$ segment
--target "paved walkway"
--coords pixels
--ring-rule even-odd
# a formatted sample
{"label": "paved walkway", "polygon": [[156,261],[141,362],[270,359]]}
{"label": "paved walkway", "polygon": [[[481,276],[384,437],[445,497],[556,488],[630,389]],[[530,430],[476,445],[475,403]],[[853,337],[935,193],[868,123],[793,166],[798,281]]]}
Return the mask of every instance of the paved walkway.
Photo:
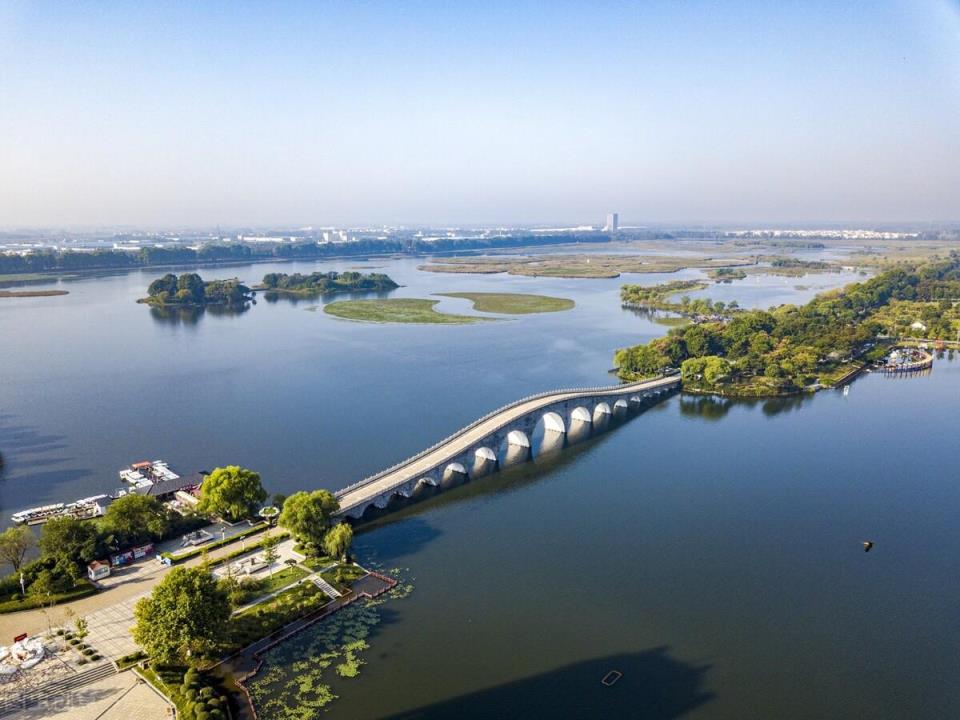
{"label": "paved walkway", "polygon": [[[90,614],[128,600],[138,598],[150,592],[162,579],[164,574],[169,568],[151,559],[145,566],[137,566],[139,572],[129,575],[129,581],[118,584],[108,590],[73,602],[55,606],[47,610],[42,609],[0,614],[0,644],[12,643],[12,638],[22,633],[27,633],[32,635],[44,632],[50,627],[57,627],[70,624],[66,611],[67,607],[78,617],[85,617]],[[238,544],[234,543],[208,552],[209,559],[214,560],[236,550]],[[204,559],[199,556],[177,566],[190,567],[200,565]],[[249,536],[247,541],[259,539],[260,534]]]}
{"label": "paved walkway", "polygon": [[119,674],[115,674],[32,707],[6,716],[4,720],[111,720],[167,720],[172,717],[169,705],[146,684],[131,671]]}

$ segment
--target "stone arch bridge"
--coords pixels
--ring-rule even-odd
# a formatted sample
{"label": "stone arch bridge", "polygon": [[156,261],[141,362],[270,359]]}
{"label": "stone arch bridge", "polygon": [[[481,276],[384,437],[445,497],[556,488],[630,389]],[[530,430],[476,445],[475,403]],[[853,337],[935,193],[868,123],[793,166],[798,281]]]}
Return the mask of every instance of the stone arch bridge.
{"label": "stone arch bridge", "polygon": [[545,437],[562,438],[576,430],[602,429],[615,417],[624,417],[651,404],[680,387],[679,375],[641,382],[605,387],[551,391],[519,400],[490,413],[416,455],[374,475],[336,492],[340,505],[339,516],[359,520],[370,507],[385,509],[395,497],[409,498],[429,487],[443,486],[486,474],[499,469],[498,450],[506,446],[507,454],[529,457],[534,428],[542,421]]}

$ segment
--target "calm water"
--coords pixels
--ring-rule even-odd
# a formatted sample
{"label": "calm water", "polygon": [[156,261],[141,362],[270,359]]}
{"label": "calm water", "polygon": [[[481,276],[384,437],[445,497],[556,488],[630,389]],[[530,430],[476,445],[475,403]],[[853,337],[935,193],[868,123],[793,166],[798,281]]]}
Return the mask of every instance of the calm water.
{"label": "calm water", "polygon": [[[677,396],[597,439],[439,496],[388,518],[356,539],[359,558],[403,571],[416,587],[410,597],[385,604],[360,679],[336,682],[331,718],[452,717],[940,718],[956,716],[960,701],[958,517],[955,408],[960,395],[960,362],[941,359],[926,377],[895,381],[868,375],[843,394],[830,391],[805,400],[729,403]],[[313,303],[265,302],[238,316],[203,315],[193,323],[159,319],[133,301],[157,273],[136,273],[65,283],[70,296],[4,301],[0,308],[0,443],[10,466],[0,482],[0,512],[112,488],[118,468],[141,457],[164,458],[185,471],[234,461],[259,469],[273,492],[345,484],[408,455],[499,404],[540,389],[605,382],[614,348],[661,334],[664,329],[618,307],[618,282],[418,273],[415,260],[369,262],[407,286],[394,295],[414,297],[450,290],[537,291],[576,299],[574,311],[473,326],[377,326],[348,323],[305,309]],[[346,269],[356,262],[205,269],[203,275],[257,280],[267,270]],[[742,304],[769,304],[748,278],[735,295]],[[667,276],[626,276],[624,280],[653,282],[699,275],[695,271]],[[598,681],[611,668],[625,673],[618,685],[605,689]],[[444,301],[449,310],[466,311],[466,302]],[[866,537],[877,543],[869,555],[859,545]]]}

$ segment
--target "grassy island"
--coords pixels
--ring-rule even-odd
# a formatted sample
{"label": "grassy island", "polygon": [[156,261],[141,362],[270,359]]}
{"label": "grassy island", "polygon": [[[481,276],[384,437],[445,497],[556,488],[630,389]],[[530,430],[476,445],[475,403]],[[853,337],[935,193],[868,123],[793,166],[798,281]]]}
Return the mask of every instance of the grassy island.
{"label": "grassy island", "polygon": [[196,273],[186,273],[181,275],[167,274],[151,283],[148,289],[148,296],[137,301],[157,307],[200,307],[212,305],[242,306],[252,299],[251,289],[241,283],[238,279],[205,281]]}
{"label": "grassy island", "polygon": [[506,314],[522,314],[545,313],[563,311],[571,309],[575,306],[575,302],[569,299],[531,294],[515,293],[505,293],[464,292],[460,293],[437,293],[441,296],[473,300],[473,308],[478,311],[483,312]]}
{"label": "grassy island", "polygon": [[385,274],[379,273],[362,274],[358,272],[349,271],[344,273],[330,272],[315,272],[307,275],[299,274],[271,273],[264,275],[262,284],[254,288],[271,293],[310,297],[321,295],[356,292],[383,292],[395,289],[400,286]]}
{"label": "grassy island", "polygon": [[448,324],[465,324],[490,321],[493,319],[473,316],[439,313],[434,308],[439,300],[417,299],[385,299],[383,300],[349,300],[333,302],[323,307],[325,313],[344,319],[356,321],[384,323]]}
{"label": "grassy island", "polygon": [[[948,259],[896,267],[862,283],[852,284],[841,290],[824,293],[802,306],[784,305],[767,311],[759,310],[726,312],[725,316],[705,318],[644,345],[618,350],[615,359],[621,378],[631,380],[655,374],[667,366],[680,367],[685,390],[737,396],[771,396],[813,390],[832,385],[880,355],[896,335],[916,327],[932,339],[952,339],[960,325],[960,253],[953,252]],[[664,287],[646,288],[626,287],[623,296],[656,302],[665,294]],[[918,315],[918,325],[906,325],[908,319]]]}
{"label": "grassy island", "polygon": [[13,298],[18,297],[22,298],[27,297],[45,297],[67,295],[69,291],[61,290],[38,290],[32,291],[26,290],[22,291],[4,290],[0,290],[0,298]]}

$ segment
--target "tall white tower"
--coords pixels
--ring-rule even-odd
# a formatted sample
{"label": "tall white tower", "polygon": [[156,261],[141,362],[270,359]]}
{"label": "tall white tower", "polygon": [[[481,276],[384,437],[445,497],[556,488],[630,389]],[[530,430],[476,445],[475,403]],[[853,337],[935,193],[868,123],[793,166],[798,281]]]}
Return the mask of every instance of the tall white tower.
{"label": "tall white tower", "polygon": [[604,231],[615,232],[618,230],[619,224],[619,217],[618,213],[608,213],[606,217],[606,222],[604,226]]}

